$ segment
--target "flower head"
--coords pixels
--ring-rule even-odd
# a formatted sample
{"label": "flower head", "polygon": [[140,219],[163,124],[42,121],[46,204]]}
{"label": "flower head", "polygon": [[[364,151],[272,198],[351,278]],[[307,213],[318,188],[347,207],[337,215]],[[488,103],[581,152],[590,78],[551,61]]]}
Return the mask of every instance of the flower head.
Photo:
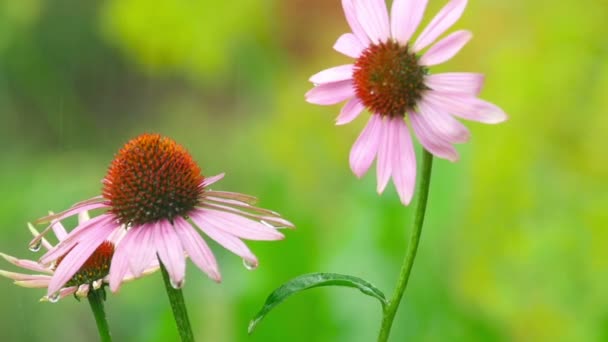
{"label": "flower head", "polygon": [[[55,302],[62,298],[72,294],[78,297],[86,297],[91,288],[98,289],[107,284],[111,258],[113,257],[115,243],[119,236],[114,236],[100,244],[71,277],[60,289],[42,297],[41,301]],[[70,252],[69,251],[47,265],[42,265],[33,260],[19,259],[0,252],[0,256],[10,263],[29,271],[38,272],[38,274],[26,274],[0,270],[0,275],[15,281],[16,285],[31,288],[48,288],[56,269]],[[60,242],[67,236],[67,232],[60,222],[54,222],[52,228],[57,238]],[[47,239],[41,238],[39,243],[47,250],[55,248]],[[145,274],[153,272],[159,267],[156,261],[145,270]],[[78,218],[81,224],[88,219],[88,214],[85,210]],[[39,235],[38,231],[29,223],[28,227],[35,238]],[[132,273],[126,273],[122,281],[128,281],[133,279]]]}
{"label": "flower head", "polygon": [[341,35],[334,46],[337,51],[355,59],[355,63],[330,68],[313,75],[310,79],[316,86],[305,95],[308,102],[321,105],[332,105],[347,100],[337,119],[337,125],[347,124],[355,119],[365,108],[371,112],[371,118],[351,149],[350,166],[355,175],[362,177],[377,158],[377,191],[381,194],[392,177],[402,203],[407,205],[411,200],[415,184],[416,168],[415,154],[409,127],[426,150],[440,158],[456,161],[459,157],[452,144],[467,142],[469,138],[469,131],[454,117],[492,124],[506,120],[506,114],[495,105],[478,98],[484,79],[483,75],[472,73],[449,73],[429,74],[429,68],[450,60],[473,37],[469,31],[461,30],[451,33],[427,49],[436,40],[460,18],[467,4],[467,0],[451,0],[431,21],[412,43],[411,39],[423,16],[428,0],[393,0],[390,21],[385,0],[343,0],[342,5],[352,32]]}
{"label": "flower head", "polygon": [[[59,221],[87,210],[102,209],[103,213],[86,222],[80,224],[59,244],[41,257],[40,263],[47,264],[70,251],[58,265],[49,284],[49,294],[53,293],[69,282],[78,270],[109,236],[116,234],[124,235],[118,243],[112,257],[108,276],[110,288],[114,292],[118,290],[126,275],[140,276],[152,262],[159,260],[165,266],[174,287],[179,288],[184,284],[186,255],[211,278],[219,282],[221,278],[215,257],[197,229],[243,259],[248,268],[257,268],[258,260],[240,239],[257,240],[281,240],[284,236],[276,228],[294,226],[275,212],[253,206],[257,198],[239,193],[212,190],[208,187],[223,178],[223,174],[207,178],[202,175],[201,170],[186,150],[172,139],[155,134],[143,134],[129,141],[117,154],[112,162],[104,179],[102,195],[76,204],[64,212],[42,218],[37,223]],[[31,241],[34,246],[41,241],[41,236]]]}

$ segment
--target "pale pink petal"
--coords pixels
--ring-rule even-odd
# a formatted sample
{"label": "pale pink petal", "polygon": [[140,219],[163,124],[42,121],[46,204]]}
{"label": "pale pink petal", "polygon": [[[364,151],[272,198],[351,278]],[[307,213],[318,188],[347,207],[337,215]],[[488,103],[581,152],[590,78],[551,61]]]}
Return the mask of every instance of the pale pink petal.
{"label": "pale pink petal", "polygon": [[263,240],[265,241],[280,240],[285,237],[275,229],[255,221],[230,213],[205,209],[198,209],[189,216],[200,226],[211,225],[230,234],[240,238],[251,240]]}
{"label": "pale pink petal", "polygon": [[442,93],[435,91],[430,91],[425,94],[424,99],[431,105],[451,114],[467,120],[475,121],[490,124],[495,124],[503,122],[507,119],[507,115],[500,108],[493,104],[472,96],[465,96],[446,93]]}
{"label": "pale pink petal", "polygon": [[310,77],[309,81],[315,84],[321,84],[332,83],[340,81],[351,80],[353,72],[353,64],[349,64],[345,65],[342,65],[326,69]]}
{"label": "pale pink petal", "polygon": [[111,262],[109,277],[110,290],[115,293],[119,288],[123,280],[129,271],[129,260],[131,252],[136,244],[138,243],[138,234],[142,231],[139,227],[134,229],[132,228],[127,231],[124,237],[117,246]]}
{"label": "pale pink petal", "polygon": [[[380,136],[377,157],[378,155],[377,164],[377,191],[380,195],[384,190],[390,178],[392,170],[392,158],[393,154],[392,149],[396,142],[397,137],[393,137],[392,132],[393,119],[387,118],[380,121],[380,125],[381,127],[379,132]],[[401,120],[398,117],[397,120]]]}
{"label": "pale pink petal", "polygon": [[47,280],[47,284],[50,279],[50,275],[34,274],[26,274],[18,273],[2,270],[0,270],[0,276],[2,276],[9,279],[17,281],[41,280]]}
{"label": "pale pink petal", "polygon": [[420,119],[423,123],[430,130],[437,136],[450,143],[462,143],[467,142],[470,138],[470,132],[464,125],[446,112],[439,109],[429,104],[424,99],[419,102],[419,111]]}
{"label": "pale pink petal", "polygon": [[[68,234],[65,228],[60,221],[54,221],[54,224],[52,221],[51,226],[58,240],[61,241],[65,239]],[[84,211],[87,213],[89,212]]]}
{"label": "pale pink petal", "polygon": [[336,120],[336,125],[343,125],[351,122],[359,116],[359,114],[366,108],[363,104],[359,99],[355,97],[348,101],[343,107],[339,115]]}
{"label": "pale pink petal", "polygon": [[223,191],[208,190],[203,193],[202,197],[215,197],[220,198],[226,200],[232,200],[241,202],[245,204],[254,204],[257,202],[257,198],[253,196],[240,193]]}
{"label": "pale pink petal", "polygon": [[62,260],[55,271],[49,284],[48,291],[48,295],[51,295],[58,291],[65,283],[71,279],[84,263],[93,253],[106,239],[113,231],[114,227],[110,225],[97,226],[94,230],[89,230],[78,243]]}
{"label": "pale pink petal", "polygon": [[443,63],[447,61],[457,54],[472,37],[472,33],[465,30],[461,30],[452,33],[435,44],[420,58],[420,64],[422,65],[431,66]]}
{"label": "pale pink petal", "polygon": [[332,105],[343,101],[349,98],[354,97],[355,91],[351,80],[347,80],[331,83],[323,84],[316,86],[307,92],[305,96],[307,102],[320,105]]}
{"label": "pale pink petal", "polygon": [[370,41],[366,34],[357,17],[353,3],[353,0],[342,0],[342,4],[344,11],[346,19],[355,37],[357,38],[361,45],[365,46],[369,45]]}
{"label": "pale pink petal", "polygon": [[183,283],[185,275],[185,262],[184,249],[172,224],[165,220],[161,220],[157,229],[154,233],[155,246],[159,257],[166,269],[174,285],[179,288]]}
{"label": "pale pink petal", "polygon": [[469,95],[478,95],[483,86],[484,80],[484,75],[477,73],[459,73],[455,72],[453,73],[442,73],[425,76],[424,82],[427,87],[433,90],[444,93],[464,94]]}
{"label": "pale pink petal", "polygon": [[90,220],[90,216],[88,211],[83,211],[78,213],[78,224],[81,224],[89,220]]}
{"label": "pale pink petal", "polygon": [[145,269],[151,264],[152,260],[156,258],[157,251],[154,242],[154,236],[159,228],[160,222],[156,222],[154,223],[144,224],[134,229],[140,230],[136,241],[132,241],[132,250],[130,251],[129,266],[134,277],[140,277]]}
{"label": "pale pink petal", "polygon": [[87,211],[102,208],[106,208],[110,206],[104,202],[94,202],[92,203],[88,203],[80,205],[76,205],[64,211],[59,213],[46,216],[39,219],[35,221],[36,224],[54,221],[58,220],[62,220],[67,217],[75,215],[83,211]]}
{"label": "pale pink petal", "polygon": [[47,288],[51,279],[48,275],[46,279],[37,279],[27,280],[15,281],[14,284],[18,286],[29,288]]}
{"label": "pale pink petal", "polygon": [[38,263],[34,261],[25,259],[19,259],[3,253],[0,253],[0,257],[4,258],[5,260],[14,265],[19,267],[37,272],[52,273],[48,268],[44,267]]}
{"label": "pale pink petal", "polygon": [[[57,298],[57,300],[59,300],[71,295],[75,294],[77,291],[78,287],[74,286],[70,286],[72,287],[61,288],[63,289],[59,290],[59,295]],[[49,301],[49,300],[48,296],[45,296],[40,299],[40,302],[45,302]]]}
{"label": "pale pink petal", "polygon": [[458,153],[449,141],[447,141],[435,133],[423,119],[424,115],[410,111],[410,120],[415,133],[418,139],[425,149],[434,155],[441,158],[449,160],[453,162],[457,161],[459,157]]}
{"label": "pale pink petal", "polygon": [[294,224],[280,217],[274,216],[270,216],[262,215],[245,211],[240,209],[234,208],[219,204],[207,201],[199,207],[204,208],[211,209],[217,211],[224,211],[236,214],[242,216],[248,217],[257,221],[263,221],[271,225],[275,228],[294,228]]}
{"label": "pale pink petal", "polygon": [[85,236],[98,229],[109,227],[113,229],[117,227],[117,223],[115,221],[115,217],[111,214],[103,214],[92,219],[78,226],[62,241],[52,249],[47,252],[40,259],[41,264],[48,264],[53,261],[54,261],[68,252],[72,248]]}
{"label": "pale pink petal", "polygon": [[360,178],[366,173],[376,156],[378,150],[378,146],[381,136],[380,134],[382,118],[380,115],[374,114],[371,118],[351,149],[349,159],[351,169],[356,176]]}
{"label": "pale pink petal", "polygon": [[451,0],[448,4],[443,7],[422,32],[417,39],[414,45],[414,52],[418,52],[432,43],[458,20],[461,16],[467,4],[467,0]]}
{"label": "pale pink petal", "polygon": [[222,173],[215,176],[210,177],[206,177],[201,184],[202,187],[206,187],[213,184],[218,181],[222,179],[225,175],[225,173]]}
{"label": "pale pink petal", "polygon": [[420,23],[427,5],[427,0],[394,0],[391,11],[391,30],[393,38],[403,45],[406,45]]}
{"label": "pale pink petal", "polygon": [[389,20],[385,0],[353,0],[353,3],[357,19],[363,29],[372,42],[377,44],[378,43],[387,41],[390,37]]}
{"label": "pale pink petal", "polygon": [[174,220],[174,228],[186,252],[190,257],[193,263],[209,276],[209,277],[218,282],[221,282],[221,277],[215,257],[210,249],[203,239],[188,222],[179,217]]}
{"label": "pale pink petal", "polygon": [[337,40],[333,47],[337,51],[349,57],[358,58],[362,52],[365,48],[353,33],[347,33],[340,36]]}
{"label": "pale pink petal", "polygon": [[410,203],[414,192],[416,176],[416,157],[412,140],[410,136],[408,128],[405,122],[399,118],[394,118],[392,127],[395,144],[393,151],[392,170],[392,179],[400,198],[402,204],[407,205]]}
{"label": "pale pink petal", "polygon": [[195,220],[194,222],[196,223],[199,229],[200,229],[212,239],[214,240],[225,248],[244,259],[252,266],[258,264],[257,258],[253,255],[249,248],[238,238],[231,234],[225,232],[211,225],[206,225],[202,226]]}

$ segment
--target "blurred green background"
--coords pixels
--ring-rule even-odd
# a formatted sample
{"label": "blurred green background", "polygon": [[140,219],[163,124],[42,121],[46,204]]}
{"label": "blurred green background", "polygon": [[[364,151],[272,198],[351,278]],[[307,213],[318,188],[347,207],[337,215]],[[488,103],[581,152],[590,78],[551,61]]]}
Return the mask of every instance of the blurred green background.
{"label": "blurred green background", "polygon": [[[338,35],[347,31],[339,0],[94,0],[0,0],[0,251],[21,257],[38,258],[25,248],[30,236],[25,223],[99,193],[101,179],[115,151],[131,138],[143,132],[158,132],[172,137],[189,149],[208,176],[226,171],[227,176],[216,188],[256,194],[261,205],[281,212],[299,227],[279,243],[249,243],[260,259],[260,269],[249,273],[238,258],[213,244],[225,281],[218,286],[189,264],[185,294],[196,335],[200,341],[373,341],[379,325],[380,309],[375,301],[351,289],[323,288],[292,297],[269,316],[249,338],[246,324],[273,288],[299,274],[316,271],[347,273],[365,278],[390,294],[405,247],[410,210],[401,206],[392,185],[381,198],[375,194],[375,171],[358,181],[348,168],[348,151],[367,119],[340,128],[332,125],[340,107],[318,107],[303,102],[310,74],[349,60],[330,49]],[[476,36],[460,54],[448,63],[431,71],[478,71],[488,75],[483,97],[503,107],[511,119],[498,127],[470,123],[472,142],[459,147],[462,157],[460,163],[435,162],[427,221],[414,273],[395,324],[392,341],[608,341],[608,157],[606,137],[608,129],[608,2],[600,0],[528,1],[472,1],[456,28],[470,28]],[[37,303],[44,291],[19,288],[0,278],[0,341],[63,341],[96,340],[96,329],[87,304],[69,298],[56,304]],[[106,304],[115,341],[172,341],[178,338],[159,273],[127,285]],[[432,0],[425,23],[445,2]],[[3,261],[1,268],[15,270]]]}

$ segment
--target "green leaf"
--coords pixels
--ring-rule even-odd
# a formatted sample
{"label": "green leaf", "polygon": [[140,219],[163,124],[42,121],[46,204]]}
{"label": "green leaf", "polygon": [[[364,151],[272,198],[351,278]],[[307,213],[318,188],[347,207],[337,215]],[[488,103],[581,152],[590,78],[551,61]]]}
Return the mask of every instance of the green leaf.
{"label": "green leaf", "polygon": [[385,296],[381,291],[371,284],[360,278],[352,276],[333,273],[313,273],[299,276],[287,282],[272,292],[268,297],[262,308],[254,317],[250,322],[247,333],[251,334],[260,321],[275,307],[282,302],[288,297],[299,292],[316,287],[329,286],[337,286],[350,287],[358,289],[363,293],[379,300],[383,307],[387,304]]}

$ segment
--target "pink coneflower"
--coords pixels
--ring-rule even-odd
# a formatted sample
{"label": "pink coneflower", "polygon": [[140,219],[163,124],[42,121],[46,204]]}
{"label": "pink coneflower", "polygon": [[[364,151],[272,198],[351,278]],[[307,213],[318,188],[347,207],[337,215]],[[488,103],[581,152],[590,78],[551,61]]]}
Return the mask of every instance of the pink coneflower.
{"label": "pink coneflower", "polygon": [[[231,192],[209,190],[209,186],[223,178],[223,174],[207,178],[203,177],[201,170],[184,148],[169,138],[154,134],[144,134],[128,142],[117,154],[104,178],[102,195],[76,204],[64,212],[42,218],[37,222],[59,221],[87,210],[104,209],[105,212],[78,226],[58,245],[41,257],[40,262],[45,264],[70,251],[56,269],[48,287],[49,294],[53,294],[68,282],[83,264],[108,237],[118,231],[126,231],[112,258],[109,273],[110,289],[114,292],[118,290],[126,274],[130,272],[138,278],[149,264],[158,258],[166,268],[173,286],[178,289],[184,283],[186,255],[211,278],[219,282],[221,278],[214,255],[196,228],[224,247],[242,258],[248,268],[257,268],[258,260],[240,239],[257,240],[281,240],[284,236],[276,229],[280,227],[294,227],[291,223],[283,219],[276,212],[252,206],[256,199],[247,195]],[[40,242],[40,237],[30,243],[34,245]]]}
{"label": "pink coneflower", "polygon": [[458,20],[466,7],[467,0],[451,0],[433,19],[412,44],[410,41],[423,16],[428,0],[393,0],[390,23],[385,0],[342,0],[343,8],[352,33],[343,34],[334,45],[334,50],[356,59],[355,63],[331,68],[313,75],[310,79],[316,86],[305,95],[308,102],[321,105],[333,105],[348,99],[337,118],[337,125],[347,124],[353,120],[366,108],[372,113],[371,118],[351,149],[350,166],[356,176],[363,177],[377,156],[377,191],[382,194],[391,176],[403,204],[409,204],[413,194],[416,172],[415,153],[408,126],[410,125],[423,147],[437,157],[455,161],[460,157],[452,144],[466,142],[469,138],[469,132],[455,117],[491,124],[502,122],[507,118],[504,112],[496,106],[477,97],[483,85],[483,75],[474,73],[442,73],[430,75],[427,68],[450,60],[473,37],[469,31],[461,30],[451,33],[421,53]]}
{"label": "pink coneflower", "polygon": [[[108,282],[108,274],[116,240],[120,239],[120,236],[114,236],[101,243],[72,276],[58,291],[53,291],[51,295],[46,295],[40,300],[54,302],[73,294],[78,297],[82,298],[86,297],[91,289],[98,289]],[[16,285],[29,288],[48,288],[56,268],[62,263],[66,256],[61,256],[51,262],[50,265],[44,266],[35,261],[26,259],[19,259],[0,252],[0,256],[10,263],[22,268],[39,274],[26,274],[0,270],[0,275],[13,280]],[[56,237],[60,242],[67,236],[67,232],[60,222],[55,222],[52,227]],[[145,274],[151,273],[158,269],[158,261],[146,267]],[[54,247],[47,239],[41,239],[40,243],[48,251]],[[84,211],[78,216],[81,224],[88,219],[88,213]],[[38,231],[29,223],[28,227],[35,238],[39,235]],[[123,281],[133,280],[133,275],[129,272],[123,276]]]}

